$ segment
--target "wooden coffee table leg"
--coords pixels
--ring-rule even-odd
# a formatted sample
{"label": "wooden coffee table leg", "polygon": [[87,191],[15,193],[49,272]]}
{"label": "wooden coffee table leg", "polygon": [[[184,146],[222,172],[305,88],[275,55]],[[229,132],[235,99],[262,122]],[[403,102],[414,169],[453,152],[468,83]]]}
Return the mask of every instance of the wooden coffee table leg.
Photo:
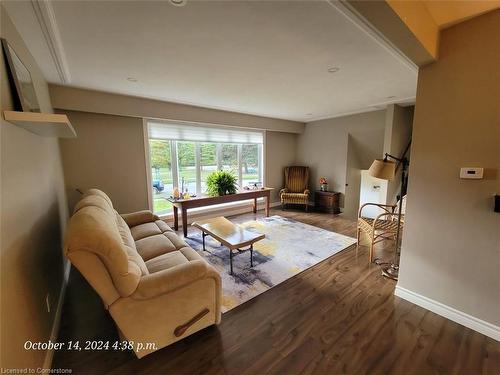
{"label": "wooden coffee table leg", "polygon": [[203,251],[206,251],[205,242],[205,238],[207,234],[203,231],[202,232],[203,247]]}
{"label": "wooden coffee table leg", "polygon": [[251,244],[250,247],[250,253],[251,267],[253,267],[253,244]]}

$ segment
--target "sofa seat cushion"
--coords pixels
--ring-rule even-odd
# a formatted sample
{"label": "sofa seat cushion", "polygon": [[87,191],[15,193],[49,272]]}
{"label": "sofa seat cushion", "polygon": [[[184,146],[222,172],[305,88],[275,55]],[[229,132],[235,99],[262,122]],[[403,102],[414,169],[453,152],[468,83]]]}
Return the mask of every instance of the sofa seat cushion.
{"label": "sofa seat cushion", "polygon": [[149,272],[152,273],[171,268],[178,265],[183,264],[188,262],[188,259],[179,251],[172,251],[174,252],[167,253],[154,258],[146,262],[147,267]]}
{"label": "sofa seat cushion", "polygon": [[135,241],[148,237],[160,234],[162,233],[162,231],[155,222],[148,222],[150,223],[146,223],[131,227],[130,229],[132,236]]}
{"label": "sofa seat cushion", "polygon": [[146,261],[169,252],[177,250],[174,244],[167,237],[162,234],[158,234],[153,236],[147,237],[136,241],[136,248],[140,256]]}
{"label": "sofa seat cushion", "polygon": [[188,247],[186,247],[179,250],[173,251],[156,257],[151,259],[146,262],[146,266],[151,274],[152,273],[171,268],[181,264],[196,260],[201,260],[202,258],[197,252]]}

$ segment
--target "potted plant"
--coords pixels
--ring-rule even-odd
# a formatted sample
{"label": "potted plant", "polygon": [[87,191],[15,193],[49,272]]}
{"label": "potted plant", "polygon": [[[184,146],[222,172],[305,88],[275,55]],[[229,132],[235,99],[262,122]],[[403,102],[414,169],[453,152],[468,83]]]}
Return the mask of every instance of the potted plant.
{"label": "potted plant", "polygon": [[232,172],[226,171],[215,171],[207,176],[207,193],[211,196],[219,196],[231,194],[235,194],[237,190],[237,178]]}

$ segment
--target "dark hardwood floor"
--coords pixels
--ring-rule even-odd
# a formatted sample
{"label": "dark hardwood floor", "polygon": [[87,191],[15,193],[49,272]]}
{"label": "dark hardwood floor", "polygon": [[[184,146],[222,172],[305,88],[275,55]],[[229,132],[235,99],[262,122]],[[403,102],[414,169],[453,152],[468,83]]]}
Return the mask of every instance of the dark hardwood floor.
{"label": "dark hardwood floor", "polygon": [[[367,247],[360,247],[358,251],[354,247],[342,252],[303,272],[223,315],[221,325],[204,330],[139,360],[130,352],[108,351],[64,351],[56,352],[53,363],[53,368],[71,368],[75,374],[342,374],[500,374],[500,343],[399,298],[393,295],[395,282],[381,276],[378,266],[368,264]],[[59,341],[80,340],[117,340],[118,336],[112,320],[103,308],[99,298],[76,270],[72,269],[63,311]],[[275,210],[270,213],[288,217],[332,231],[355,236],[355,222],[325,214]],[[377,248],[376,255],[389,260],[393,254],[388,248]],[[233,219],[240,222],[250,220],[263,214],[243,214]]]}

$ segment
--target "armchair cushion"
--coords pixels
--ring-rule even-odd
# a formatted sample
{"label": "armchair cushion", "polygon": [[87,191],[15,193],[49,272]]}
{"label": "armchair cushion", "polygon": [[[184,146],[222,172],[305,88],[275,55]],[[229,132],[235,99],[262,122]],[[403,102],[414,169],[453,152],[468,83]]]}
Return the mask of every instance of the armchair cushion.
{"label": "armchair cushion", "polygon": [[281,194],[281,201],[282,203],[297,204],[307,204],[308,202],[308,198],[309,194],[299,193],[285,193]]}

